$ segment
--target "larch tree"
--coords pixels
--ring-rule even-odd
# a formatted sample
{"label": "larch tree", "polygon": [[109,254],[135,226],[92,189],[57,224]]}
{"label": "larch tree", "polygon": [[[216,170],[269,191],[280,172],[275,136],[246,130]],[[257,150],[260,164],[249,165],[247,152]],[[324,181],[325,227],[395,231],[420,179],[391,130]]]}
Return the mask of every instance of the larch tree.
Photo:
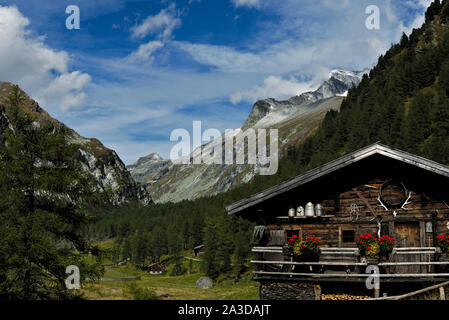
{"label": "larch tree", "polygon": [[13,86],[5,110],[8,117],[8,128],[0,135],[0,258],[0,299],[68,299],[81,297],[76,290],[68,290],[64,284],[67,278],[66,269],[69,265],[76,265],[80,270],[81,280],[86,278],[95,279],[100,276],[101,271],[98,260],[98,250],[85,241],[81,231],[87,224],[89,219],[82,209],[84,204],[90,193],[88,179],[83,173],[76,160],[78,146],[67,143],[66,132],[51,125],[36,122],[22,108],[25,101],[25,96],[18,86]]}

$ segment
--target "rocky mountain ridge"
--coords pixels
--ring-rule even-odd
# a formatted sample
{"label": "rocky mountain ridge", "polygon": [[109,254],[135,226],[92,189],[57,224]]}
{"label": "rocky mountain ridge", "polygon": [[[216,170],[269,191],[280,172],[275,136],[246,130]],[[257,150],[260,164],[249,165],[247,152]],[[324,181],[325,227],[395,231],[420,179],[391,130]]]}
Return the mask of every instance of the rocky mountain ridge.
{"label": "rocky mountain ridge", "polygon": [[[297,145],[316,130],[327,112],[331,110],[339,110],[345,95],[350,88],[359,84],[363,76],[368,70],[357,72],[341,70],[333,70],[329,75],[328,80],[324,81],[315,91],[307,92],[283,101],[278,101],[271,98],[259,101],[255,103],[245,123],[240,129],[244,131],[250,128],[275,128],[279,130],[279,143],[281,150],[280,155],[291,144]],[[258,165],[238,164],[231,165],[183,164],[179,161],[164,160],[154,154],[141,158],[135,163],[127,167],[136,181],[143,183],[155,202],[177,202],[185,199],[189,200],[208,195],[214,195],[228,190],[233,187],[249,181],[258,173]],[[213,141],[208,144],[217,143]]]}
{"label": "rocky mountain ridge", "polygon": [[330,72],[328,79],[321,84],[315,91],[306,92],[283,101],[278,101],[272,98],[270,98],[256,102],[245,123],[242,127],[242,131],[252,127],[265,127],[283,120],[279,119],[271,123],[263,123],[259,124],[257,123],[269,114],[277,113],[282,113],[287,115],[293,111],[306,104],[315,102],[319,100],[330,98],[336,96],[345,96],[350,88],[359,84],[364,74],[366,74],[369,70],[358,71],[356,72],[337,69]]}
{"label": "rocky mountain ridge", "polygon": [[[20,108],[39,123],[49,124],[57,129],[64,128],[68,133],[69,142],[78,144],[81,146],[79,150],[79,160],[81,165],[93,178],[93,189],[102,192],[109,191],[111,194],[109,201],[114,205],[118,205],[129,202],[138,202],[145,206],[149,204],[153,201],[144,187],[136,183],[115,151],[107,148],[97,139],[90,139],[82,137],[76,132],[50,116],[37,102],[33,100],[24,93],[26,98]],[[8,106],[5,101],[11,90],[12,84],[5,82],[0,82],[0,134],[9,126],[7,112]]]}

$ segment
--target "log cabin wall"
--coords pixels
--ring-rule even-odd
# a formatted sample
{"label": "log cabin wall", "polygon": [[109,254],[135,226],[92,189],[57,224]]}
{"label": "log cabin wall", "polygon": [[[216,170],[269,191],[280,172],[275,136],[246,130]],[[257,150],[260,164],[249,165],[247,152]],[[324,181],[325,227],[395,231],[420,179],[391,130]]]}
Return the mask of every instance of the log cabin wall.
{"label": "log cabin wall", "polygon": [[[298,188],[290,190],[264,202],[251,210],[253,219],[263,217],[269,230],[286,229],[288,238],[294,234],[301,236],[313,234],[321,238],[320,247],[356,247],[358,235],[366,232],[376,234],[378,230],[378,219],[381,218],[382,231],[381,235],[388,235],[398,239],[397,246],[416,246],[427,247],[436,245],[436,235],[449,231],[449,196],[449,179],[433,173],[399,161],[377,157],[371,157],[331,174],[316,179]],[[400,182],[405,187],[407,196],[411,195],[405,208],[384,210],[378,199],[382,185],[389,179]],[[319,203],[323,206],[325,218],[286,219],[279,219],[278,216],[286,216],[290,207],[306,206],[306,202]],[[394,200],[404,195],[394,190],[390,190],[390,200]],[[374,212],[374,216],[366,203],[365,199]],[[395,210],[397,214],[395,218],[393,214]],[[404,243],[399,241],[402,236]]]}
{"label": "log cabin wall", "polygon": [[[287,236],[290,237],[295,234],[301,236],[313,234],[322,239],[320,247],[356,247],[358,235],[364,233],[378,234],[378,221],[364,202],[353,189],[340,192],[337,196],[319,201],[323,206],[325,217],[321,218],[287,219],[279,219],[268,226],[269,231],[282,229],[287,231]],[[419,245],[423,247],[435,245],[435,236],[448,231],[449,208],[445,201],[434,199],[423,193],[407,189],[408,193],[412,192],[409,203],[404,207],[408,210],[400,209],[386,211],[381,205],[378,199],[380,190],[385,180],[375,179],[355,187],[364,198],[368,201],[376,216],[382,218],[382,234],[397,238],[401,236],[395,233],[397,225],[404,224],[417,225],[419,232]],[[425,228],[427,223],[432,223],[432,232]],[[394,211],[398,212],[396,217],[392,216]]]}

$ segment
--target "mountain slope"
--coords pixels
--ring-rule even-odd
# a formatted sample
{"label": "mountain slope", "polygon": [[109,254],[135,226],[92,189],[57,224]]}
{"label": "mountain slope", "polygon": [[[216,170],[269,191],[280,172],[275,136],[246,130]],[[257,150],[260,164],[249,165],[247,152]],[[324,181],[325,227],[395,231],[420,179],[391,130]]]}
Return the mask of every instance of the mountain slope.
{"label": "mountain slope", "polygon": [[[347,91],[361,81],[363,74],[368,71],[356,72],[340,70],[335,70],[330,73],[329,78],[316,91],[304,93],[284,101],[278,101],[274,99],[266,99],[255,103],[249,116],[241,130],[267,128],[274,128],[279,129],[279,143],[282,154],[289,146],[298,145],[318,127],[328,110],[339,110],[341,104]],[[248,182],[257,174],[259,169],[257,165],[208,165],[204,164],[196,165],[181,164],[179,160],[173,163],[152,154],[139,160],[128,167],[135,180],[143,183],[156,202],[176,202],[186,199],[190,200],[207,195],[214,195],[226,191],[231,188]]]}
{"label": "mountain slope", "polygon": [[[123,163],[114,151],[103,146],[101,142],[96,139],[89,139],[82,137],[77,133],[49,115],[45,110],[41,108],[37,102],[31,99],[25,93],[26,99],[21,106],[21,110],[28,114],[39,123],[44,124],[49,124],[56,129],[62,129],[67,131],[69,142],[81,145],[79,156],[79,160],[83,168],[93,176],[93,188],[102,192],[106,191],[111,192],[109,201],[113,204],[117,205],[128,202],[139,202],[144,205],[149,205],[152,201],[149,195],[144,188],[136,183],[131,176]],[[5,82],[0,82],[0,134],[9,126],[7,112],[8,114],[8,106],[5,101],[10,92],[12,84]]]}

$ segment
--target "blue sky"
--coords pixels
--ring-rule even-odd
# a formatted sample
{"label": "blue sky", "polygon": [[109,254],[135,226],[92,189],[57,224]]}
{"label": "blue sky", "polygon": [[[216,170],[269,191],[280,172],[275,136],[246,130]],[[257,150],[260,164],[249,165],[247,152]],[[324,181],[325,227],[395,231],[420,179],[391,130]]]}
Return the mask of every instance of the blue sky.
{"label": "blue sky", "polygon": [[[170,141],[170,132],[178,127],[192,131],[192,120],[202,120],[203,129],[214,128],[221,130],[238,128],[243,124],[255,100],[271,97],[282,99],[313,89],[326,78],[330,70],[337,68],[360,70],[374,65],[379,55],[385,52],[393,42],[398,42],[403,31],[407,33],[423,23],[423,13],[431,0],[181,0],[177,1],[161,0],[138,1],[134,0],[47,0],[0,1],[0,80],[17,83],[54,117],[70,126],[83,136],[99,138],[107,147],[115,149],[125,163],[133,163],[138,157],[156,152],[167,158],[174,143]],[[381,10],[380,30],[368,30],[365,26],[366,15],[365,10],[368,5],[377,5]],[[67,5],[77,5],[80,10],[80,30],[68,30],[65,26]]]}

